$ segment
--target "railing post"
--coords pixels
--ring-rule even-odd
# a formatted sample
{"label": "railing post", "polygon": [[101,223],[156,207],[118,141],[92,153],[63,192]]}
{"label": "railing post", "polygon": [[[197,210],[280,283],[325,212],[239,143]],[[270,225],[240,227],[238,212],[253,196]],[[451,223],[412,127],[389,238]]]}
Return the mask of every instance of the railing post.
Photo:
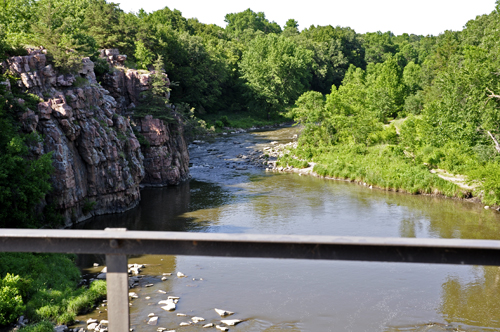
{"label": "railing post", "polygon": [[[129,317],[128,274],[127,256],[123,254],[106,254],[106,261],[107,271],[106,276],[107,290],[108,326],[110,332],[128,332],[130,329]],[[110,246],[114,248],[120,246],[116,240],[110,240]],[[105,229],[111,231],[123,231],[126,229]]]}

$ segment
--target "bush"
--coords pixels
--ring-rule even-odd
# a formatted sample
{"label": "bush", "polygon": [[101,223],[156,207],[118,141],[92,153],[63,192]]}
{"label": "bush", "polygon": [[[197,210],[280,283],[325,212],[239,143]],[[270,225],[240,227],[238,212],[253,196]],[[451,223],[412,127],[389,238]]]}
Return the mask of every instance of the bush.
{"label": "bush", "polygon": [[93,62],[94,62],[94,71],[98,82],[102,82],[102,80],[105,74],[113,72],[112,71],[112,70],[108,63],[105,59],[100,58],[96,58]]}
{"label": "bush", "polygon": [[224,127],[224,123],[221,121],[217,120],[215,123],[215,127],[221,129]]}
{"label": "bush", "polygon": [[[54,254],[10,253],[0,253],[0,277],[4,275],[9,282],[8,292],[0,292],[0,317],[3,313],[6,319],[2,324],[11,323],[24,312],[31,322],[50,321],[65,324],[72,322],[76,315],[91,308],[94,303],[106,295],[106,285],[104,281],[96,281],[88,288],[76,288],[81,274],[74,263],[74,255]],[[14,307],[15,314],[12,314],[1,306]],[[12,273],[19,276],[14,278],[7,273]],[[21,303],[18,301],[22,295]],[[9,313],[8,318],[4,313]],[[5,290],[1,286],[0,290]],[[8,301],[3,299],[7,297]],[[25,308],[22,301],[24,300]],[[40,328],[44,327],[43,323]]]}
{"label": "bush", "polygon": [[86,215],[91,212],[94,208],[97,202],[93,201],[86,200],[83,205],[82,210],[83,214]]}
{"label": "bush", "polygon": [[26,308],[23,303],[20,289],[22,289],[22,282],[21,278],[17,275],[15,276],[8,273],[0,282],[0,325],[6,325],[14,321],[24,312]]}
{"label": "bush", "polygon": [[225,115],[220,118],[220,122],[224,123],[223,124],[223,126],[227,127],[231,127],[229,126],[231,125],[229,120],[227,116]]}

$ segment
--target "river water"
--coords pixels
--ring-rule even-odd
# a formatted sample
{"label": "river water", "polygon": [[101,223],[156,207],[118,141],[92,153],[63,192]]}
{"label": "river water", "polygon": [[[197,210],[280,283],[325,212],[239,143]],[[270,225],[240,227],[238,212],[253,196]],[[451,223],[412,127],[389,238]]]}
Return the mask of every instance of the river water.
{"label": "river water", "polygon": [[[200,323],[196,326],[178,327],[191,316],[202,316],[209,322],[217,322],[220,318],[213,309],[219,308],[236,312],[231,318],[246,320],[229,331],[500,331],[500,268],[495,267],[269,259],[249,259],[176,256],[138,256],[129,258],[129,263],[147,264],[140,286],[132,290],[140,296],[131,303],[131,324],[135,331],[155,331],[159,326],[186,332],[203,330]],[[483,209],[481,205],[451,199],[387,192],[341,181],[334,181],[299,175],[269,173],[236,155],[248,155],[273,141],[288,143],[294,134],[293,127],[277,130],[222,136],[210,142],[201,142],[190,146],[192,180],[177,187],[143,189],[140,207],[122,214],[96,217],[78,228],[103,229],[107,227],[125,227],[131,230],[277,234],[484,239],[500,239],[500,213]],[[168,295],[180,296],[176,312],[164,312],[157,303]],[[80,257],[80,263],[86,272],[98,272],[90,267],[95,262],[104,263],[101,256]],[[148,313],[156,313],[160,318],[157,326],[147,326]],[[106,318],[102,308],[80,318]],[[162,273],[174,273],[165,281],[160,280]],[[183,272],[188,278],[174,277],[177,271]],[[175,313],[185,313],[189,317],[178,317]],[[142,287],[151,282],[153,287]]]}

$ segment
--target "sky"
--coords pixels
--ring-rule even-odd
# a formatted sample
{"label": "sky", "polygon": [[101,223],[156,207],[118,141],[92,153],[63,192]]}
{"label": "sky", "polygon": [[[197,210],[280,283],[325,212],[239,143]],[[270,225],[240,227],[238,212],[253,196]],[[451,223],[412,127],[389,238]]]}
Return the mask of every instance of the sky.
{"label": "sky", "polygon": [[234,13],[243,11],[249,8],[256,12],[264,12],[268,21],[274,21],[283,27],[287,20],[292,18],[298,21],[300,30],[311,25],[326,25],[350,27],[359,33],[382,31],[391,31],[397,35],[404,33],[411,33],[421,35],[438,35],[446,30],[462,30],[467,21],[473,19],[478,15],[488,14],[495,9],[495,0],[421,0],[417,1],[399,0],[292,0],[283,1],[269,0],[254,0],[250,1],[240,0],[162,0],[147,0],[143,1],[131,0],[109,0],[120,4],[120,8],[127,12],[136,12],[142,8],[146,11],[150,12],[167,7],[180,10],[185,18],[197,18],[200,22],[208,24],[215,24],[225,28],[224,16],[228,13]]}

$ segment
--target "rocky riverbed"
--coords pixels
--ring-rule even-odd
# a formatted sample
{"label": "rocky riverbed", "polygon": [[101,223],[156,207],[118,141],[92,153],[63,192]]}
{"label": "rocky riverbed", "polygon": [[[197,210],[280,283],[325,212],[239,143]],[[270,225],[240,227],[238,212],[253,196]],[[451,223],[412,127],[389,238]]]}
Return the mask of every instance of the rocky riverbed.
{"label": "rocky riverbed", "polygon": [[[131,315],[137,318],[132,320],[131,331],[138,331],[151,330],[150,327],[154,327],[157,332],[174,332],[176,328],[182,327],[184,332],[188,326],[194,329],[201,328],[228,331],[232,327],[244,322],[245,318],[240,313],[214,307],[209,315],[205,310],[197,314],[197,308],[178,310],[178,304],[182,301],[182,297],[173,293],[170,286],[172,282],[186,283],[186,287],[198,287],[200,283],[206,282],[201,276],[187,275],[180,271],[164,272],[158,273],[158,268],[164,264],[141,264],[135,263],[128,265],[129,281],[129,303],[131,310]],[[103,300],[89,315],[77,317],[80,319],[72,326],[57,326],[55,332],[85,332],[89,331],[102,332],[108,332],[107,307],[107,301]],[[91,283],[95,280],[106,278],[107,269],[95,263],[93,269],[101,271],[85,282]],[[143,308],[139,314],[135,311],[137,305]],[[168,267],[170,263],[167,259],[162,270]]]}
{"label": "rocky riverbed", "polygon": [[190,161],[190,172],[192,177],[200,181],[205,181],[231,183],[236,183],[240,182],[242,177],[260,173],[264,170],[270,171],[275,168],[277,159],[288,147],[295,146],[295,141],[297,137],[298,127],[284,126],[277,131],[274,137],[269,137],[269,130],[258,130],[250,132],[240,132],[236,134],[227,134],[211,139],[194,141],[189,145]]}

